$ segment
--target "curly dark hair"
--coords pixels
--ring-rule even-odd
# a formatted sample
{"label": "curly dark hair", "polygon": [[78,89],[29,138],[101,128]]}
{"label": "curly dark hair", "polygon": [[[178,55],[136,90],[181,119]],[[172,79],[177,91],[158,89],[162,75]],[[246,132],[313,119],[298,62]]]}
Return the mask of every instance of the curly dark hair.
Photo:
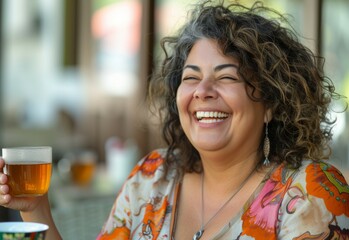
{"label": "curly dark hair", "polygon": [[[252,90],[247,92],[252,100],[263,102],[272,113],[272,118],[268,125],[268,130],[271,146],[269,158],[271,162],[281,163],[286,162],[295,168],[299,168],[303,159],[319,160],[328,159],[331,152],[329,142],[332,136],[331,129],[334,122],[327,117],[331,100],[341,97],[335,91],[333,83],[323,72],[323,59],[317,56],[300,42],[296,33],[288,22],[287,18],[259,2],[248,8],[238,4],[225,4],[221,2],[215,4],[209,1],[197,5],[190,13],[188,22],[181,28],[176,36],[165,37],[161,41],[161,46],[165,54],[164,59],[158,72],[153,77],[150,83],[149,96],[160,108],[163,124],[163,136],[168,146],[168,151],[166,159],[167,166],[174,164],[183,171],[196,172],[201,172],[201,163],[199,154],[189,141],[182,129],[179,118],[176,102],[177,90],[181,82],[181,77],[184,64],[191,49],[198,39],[205,38],[216,40],[224,54],[236,58],[239,62],[238,75],[246,82],[246,86]],[[281,23],[289,24],[285,28]],[[260,149],[262,153],[262,138]]]}

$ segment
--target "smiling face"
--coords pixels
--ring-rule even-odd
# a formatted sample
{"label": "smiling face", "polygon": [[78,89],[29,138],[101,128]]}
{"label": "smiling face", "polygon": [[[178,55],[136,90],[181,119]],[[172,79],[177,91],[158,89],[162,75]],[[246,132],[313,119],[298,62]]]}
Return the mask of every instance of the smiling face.
{"label": "smiling face", "polygon": [[226,154],[240,158],[245,158],[257,152],[261,139],[265,117],[265,109],[263,103],[252,101],[247,95],[245,82],[239,78],[238,73],[239,64],[234,58],[223,55],[215,41],[210,39],[200,39],[193,46],[184,65],[182,77],[182,81],[177,92],[177,103],[181,125],[188,139],[199,152],[202,157],[205,152],[221,151],[220,153]]}

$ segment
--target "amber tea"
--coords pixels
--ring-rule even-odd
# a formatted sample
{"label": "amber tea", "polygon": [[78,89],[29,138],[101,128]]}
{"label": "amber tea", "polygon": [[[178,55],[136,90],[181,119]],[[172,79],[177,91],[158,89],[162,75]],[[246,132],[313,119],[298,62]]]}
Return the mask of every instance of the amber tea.
{"label": "amber tea", "polygon": [[71,167],[71,172],[73,181],[79,185],[87,185],[90,181],[95,170],[95,163],[91,162],[92,163],[82,163],[76,162],[78,163],[73,163]]}
{"label": "amber tea", "polygon": [[21,147],[19,148],[6,148],[2,150],[3,157],[5,160],[5,167],[4,169],[9,178],[10,193],[14,196],[39,196],[45,194],[48,190],[50,183],[52,168],[52,151],[51,147]]}
{"label": "amber tea", "polygon": [[71,175],[73,182],[80,186],[86,186],[90,184],[93,178],[96,166],[96,154],[90,151],[83,151],[75,158],[77,159],[72,160],[71,171]]}
{"label": "amber tea", "polygon": [[27,195],[36,196],[45,194],[48,190],[50,183],[51,172],[52,164],[50,163],[20,163],[16,164],[5,164],[5,170],[9,178],[9,182],[11,195],[18,196]]}

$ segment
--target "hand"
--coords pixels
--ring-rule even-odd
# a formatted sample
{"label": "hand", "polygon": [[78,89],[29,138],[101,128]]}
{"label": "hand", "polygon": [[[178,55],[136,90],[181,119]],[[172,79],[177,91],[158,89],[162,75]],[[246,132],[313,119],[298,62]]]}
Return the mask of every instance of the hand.
{"label": "hand", "polygon": [[5,207],[23,212],[29,212],[35,210],[44,200],[45,202],[45,197],[41,196],[42,197],[15,197],[11,196],[9,192],[8,177],[4,172],[3,169],[5,164],[4,159],[3,160],[0,156],[0,205]]}
{"label": "hand", "polygon": [[46,239],[55,240],[62,240],[57,228],[56,227],[53,219],[51,213],[50,206],[47,194],[39,197],[15,197],[10,195],[8,181],[8,177],[3,171],[5,164],[4,159],[0,158],[0,205],[11,209],[20,211],[23,221],[38,222],[44,223],[48,225],[49,229],[46,234]]}

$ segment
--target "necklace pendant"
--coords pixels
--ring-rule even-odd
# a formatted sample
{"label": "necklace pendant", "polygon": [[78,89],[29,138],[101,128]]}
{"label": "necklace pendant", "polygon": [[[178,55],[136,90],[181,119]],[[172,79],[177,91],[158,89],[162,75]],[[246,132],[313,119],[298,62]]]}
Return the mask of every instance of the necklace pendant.
{"label": "necklace pendant", "polygon": [[199,231],[194,234],[196,235],[194,235],[192,240],[199,240],[202,236],[204,232],[204,229],[200,229]]}

